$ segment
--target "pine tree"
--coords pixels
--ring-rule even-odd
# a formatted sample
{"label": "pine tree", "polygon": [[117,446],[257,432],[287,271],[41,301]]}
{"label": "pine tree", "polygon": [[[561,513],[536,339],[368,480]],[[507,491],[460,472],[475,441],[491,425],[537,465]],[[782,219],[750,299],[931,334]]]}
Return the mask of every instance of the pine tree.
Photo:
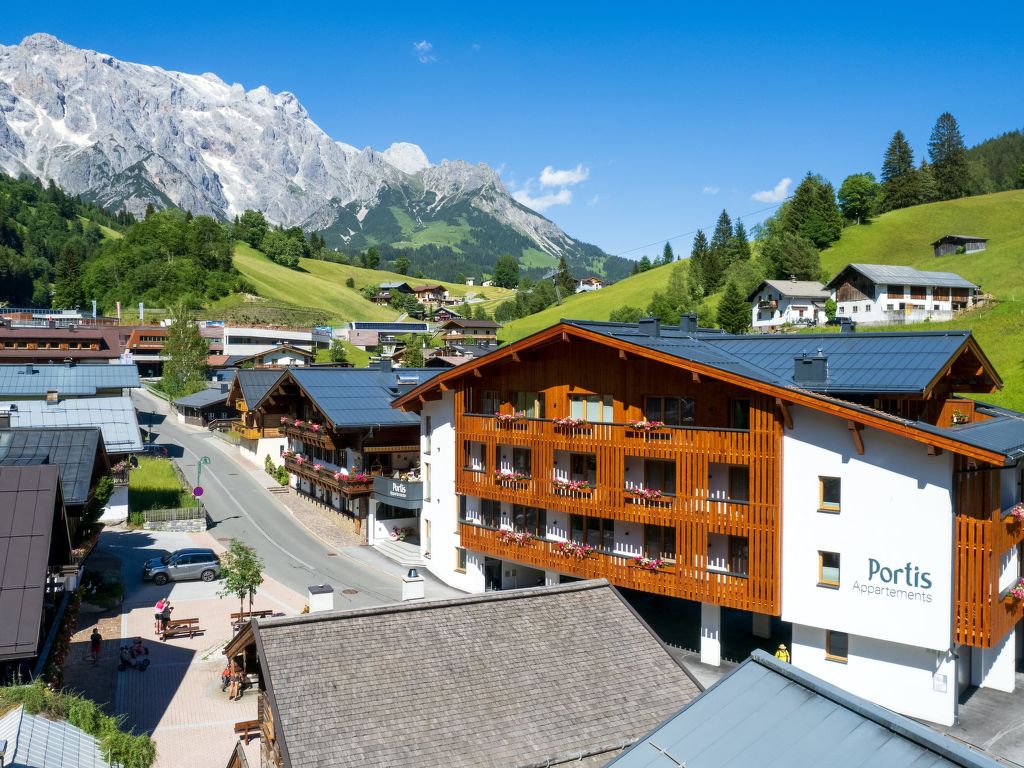
{"label": "pine tree", "polygon": [[556,273],[553,280],[555,286],[559,291],[561,298],[565,298],[575,293],[577,283],[569,268],[564,256],[560,257]]}
{"label": "pine tree", "polygon": [[730,244],[733,234],[732,223],[727,211],[723,209],[717,221],[710,243],[710,249],[718,265],[723,269],[727,268],[730,263]]}
{"label": "pine tree", "polygon": [[915,205],[921,202],[917,175],[914,165],[913,152],[902,131],[897,130],[890,142],[884,155],[881,174],[883,193],[882,207],[887,211]]}
{"label": "pine tree", "polygon": [[745,227],[741,220],[737,219],[733,230],[733,234],[730,243],[730,264],[749,260],[751,256],[751,251]]}
{"label": "pine tree", "polygon": [[714,254],[703,231],[698,230],[694,238],[690,259],[690,281],[693,289],[692,293],[702,297],[712,293],[717,288],[721,281],[721,267]]}
{"label": "pine tree", "polygon": [[669,242],[666,242],[663,251],[662,264],[669,264],[675,261],[675,256],[672,248]]}
{"label": "pine tree", "polygon": [[784,230],[775,232],[761,242],[760,258],[767,265],[769,277],[773,279],[788,279],[792,276],[799,280],[817,280],[821,277],[820,255],[818,249],[808,239],[789,231]]}
{"label": "pine tree", "polygon": [[55,281],[52,301],[54,307],[63,308],[72,308],[84,306],[85,298],[82,286],[82,265],[84,253],[84,248],[80,240],[76,238],[66,242],[62,248],[55,265]]}
{"label": "pine tree", "polygon": [[945,112],[938,118],[932,131],[929,143],[929,155],[934,176],[940,199],[954,199],[968,195],[970,184],[967,151],[956,120],[951,113]]}
{"label": "pine tree", "polygon": [[829,182],[819,175],[808,173],[794,192],[792,199],[788,202],[782,215],[783,228],[807,239],[820,249],[826,247],[840,237],[843,224],[842,216],[836,203],[834,189]]}
{"label": "pine tree", "polygon": [[919,203],[927,203],[937,201],[941,199],[933,168],[926,160],[922,160],[921,164],[917,172],[917,179],[919,199]]}
{"label": "pine tree", "polygon": [[147,204],[145,211],[145,219],[149,219],[155,212],[155,208],[152,202]]}
{"label": "pine tree", "polygon": [[717,319],[719,326],[729,333],[736,334],[743,333],[751,323],[751,306],[744,298],[735,284],[730,281],[719,303],[717,314]]}
{"label": "pine tree", "polygon": [[638,266],[638,272],[642,273],[648,271],[652,268],[652,264],[650,259],[645,255],[640,260]]}

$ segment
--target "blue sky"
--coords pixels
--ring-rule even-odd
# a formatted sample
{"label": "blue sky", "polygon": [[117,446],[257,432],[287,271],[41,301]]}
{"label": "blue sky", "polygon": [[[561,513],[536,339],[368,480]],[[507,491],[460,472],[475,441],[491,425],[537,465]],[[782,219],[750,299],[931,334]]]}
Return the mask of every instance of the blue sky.
{"label": "blue sky", "polygon": [[[1023,9],[1020,3],[993,3],[972,11],[962,3],[765,4],[601,3],[286,3],[261,6],[181,2],[156,6],[161,13],[147,16],[145,4],[104,2],[81,12],[78,4],[9,3],[0,22],[0,44],[14,44],[31,32],[49,32],[72,44],[102,51],[123,59],[191,72],[213,71],[227,81],[294,92],[326,133],[346,143],[383,149],[396,140],[418,143],[433,162],[445,158],[482,161],[500,169],[506,184],[570,233],[614,253],[653,254],[670,235],[677,250],[688,251],[693,229],[712,226],[722,207],[739,216],[766,208],[810,169],[839,184],[848,173],[878,169],[884,148],[895,128],[903,129],[920,159],[936,116],[947,109],[955,115],[969,144],[1024,125],[1020,86],[1024,80]],[[764,213],[744,219],[753,225]]]}

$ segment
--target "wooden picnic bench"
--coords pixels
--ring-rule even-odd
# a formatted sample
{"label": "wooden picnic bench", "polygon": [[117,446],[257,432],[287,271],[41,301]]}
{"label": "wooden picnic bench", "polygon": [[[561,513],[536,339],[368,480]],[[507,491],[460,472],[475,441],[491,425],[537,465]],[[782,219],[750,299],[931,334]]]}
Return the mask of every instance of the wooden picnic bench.
{"label": "wooden picnic bench", "polygon": [[261,730],[259,720],[249,720],[236,723],[234,726],[234,732],[248,745],[252,738],[260,736]]}
{"label": "wooden picnic bench", "polygon": [[196,634],[205,632],[205,630],[199,626],[199,618],[189,618],[187,619],[172,619],[161,633],[161,639],[165,640],[169,637],[187,635],[191,638]]}
{"label": "wooden picnic bench", "polygon": [[236,631],[251,618],[263,618],[273,616],[274,610],[260,610],[256,611],[230,613],[232,627]]}

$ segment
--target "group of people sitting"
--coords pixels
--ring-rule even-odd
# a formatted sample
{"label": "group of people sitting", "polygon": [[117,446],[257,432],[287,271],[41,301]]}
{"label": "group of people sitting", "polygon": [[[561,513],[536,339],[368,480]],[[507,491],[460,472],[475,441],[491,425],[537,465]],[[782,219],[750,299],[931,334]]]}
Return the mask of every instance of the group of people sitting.
{"label": "group of people sitting", "polygon": [[237,661],[229,659],[224,670],[222,672],[222,682],[221,691],[227,690],[229,695],[229,700],[240,700],[245,690],[251,686],[247,676],[243,668]]}

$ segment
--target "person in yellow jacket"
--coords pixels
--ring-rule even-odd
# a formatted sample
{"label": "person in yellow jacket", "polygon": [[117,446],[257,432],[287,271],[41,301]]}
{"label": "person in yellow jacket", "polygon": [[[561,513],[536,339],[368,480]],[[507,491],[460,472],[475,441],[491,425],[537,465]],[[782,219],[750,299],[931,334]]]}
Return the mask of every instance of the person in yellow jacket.
{"label": "person in yellow jacket", "polygon": [[791,657],[789,652],[785,644],[780,644],[774,655],[776,658],[785,663],[790,663]]}

